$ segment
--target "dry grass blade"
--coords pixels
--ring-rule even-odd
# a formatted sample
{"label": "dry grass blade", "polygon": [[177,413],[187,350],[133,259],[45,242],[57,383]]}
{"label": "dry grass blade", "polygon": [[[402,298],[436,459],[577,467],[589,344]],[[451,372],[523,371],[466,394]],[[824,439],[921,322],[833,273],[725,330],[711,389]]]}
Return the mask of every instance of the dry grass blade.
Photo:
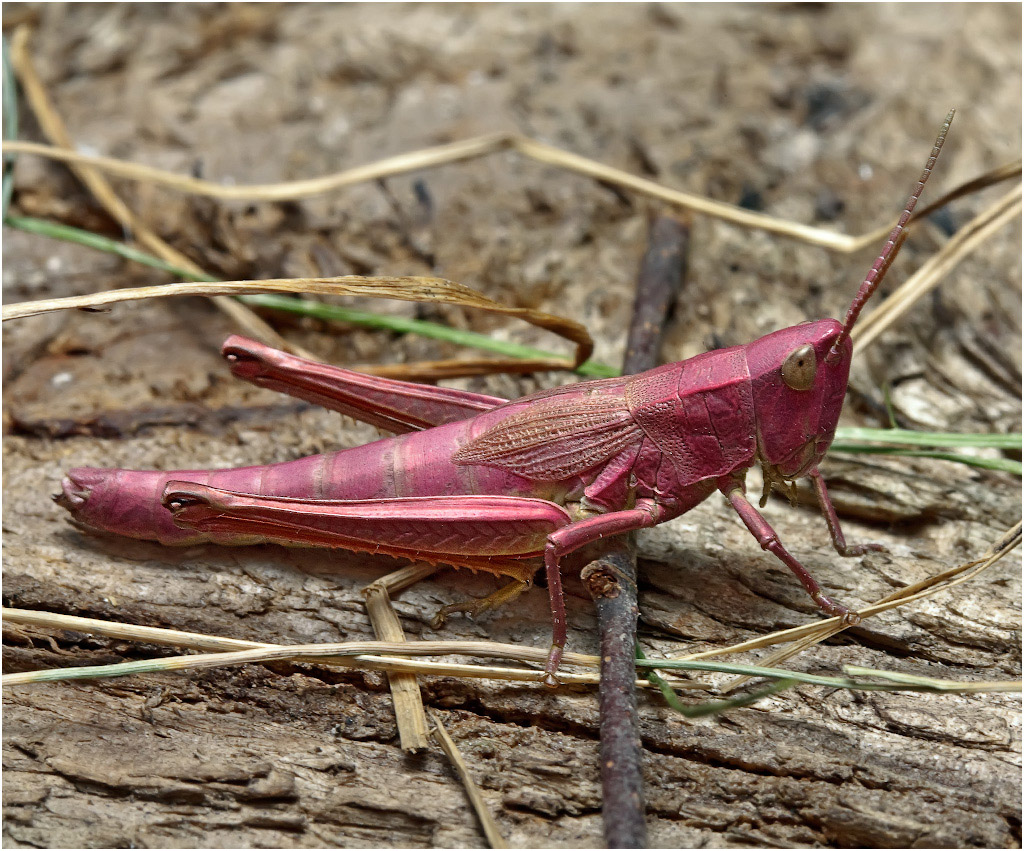
{"label": "dry grass blade", "polygon": [[[968,581],[989,568],[1021,543],[1021,522],[1012,527],[981,557],[899,590],[870,606],[857,611],[862,620],[877,614],[929,597]],[[767,667],[773,667],[848,628],[838,617],[810,625],[802,635],[794,637],[795,630],[789,630],[709,654],[698,654],[678,658],[687,659],[729,652],[738,652],[738,648],[751,649],[790,640],[794,643],[780,649],[759,662]],[[732,680],[722,689],[726,692],[734,690],[748,681],[751,677],[741,676]]]}
{"label": "dry grass blade", "polygon": [[[451,304],[514,317],[550,331],[574,343],[576,347],[574,358],[569,360],[553,359],[525,363],[543,363],[537,369],[573,368],[584,362],[594,349],[592,339],[582,324],[537,310],[504,306],[463,285],[440,278],[426,277],[389,277],[342,276],[333,278],[270,279],[261,281],[185,282],[149,287],[127,288],[74,297],[40,300],[2,306],[2,321],[62,310],[100,307],[124,301],[175,296],[235,295],[265,293],[300,293],[339,296],[378,297],[399,300]],[[512,364],[522,368],[524,361],[512,360]],[[490,360],[491,369],[500,361]]]}
{"label": "dry grass blade", "polygon": [[205,634],[94,619],[49,612],[4,607],[0,612],[4,623],[81,632],[159,645],[210,651],[227,651],[278,646],[272,644],[214,636]]}
{"label": "dry grass blade", "polygon": [[863,318],[853,332],[855,356],[860,353],[909,310],[915,302],[932,289],[964,258],[983,244],[992,234],[1021,214],[1022,205],[1020,187],[1015,187],[964,226],[934,255],[926,262],[874,311]]}
{"label": "dry grass blade", "polygon": [[[55,672],[39,671],[3,675],[2,685],[14,685],[45,681],[51,673],[55,679],[89,679],[102,675],[100,669],[107,669],[106,676],[118,676],[156,671],[178,671],[279,661],[332,661],[337,657],[354,657],[369,654],[409,656],[460,655],[518,661],[526,660],[542,663],[547,660],[547,650],[485,641],[429,641],[409,642],[354,641],[341,643],[294,645],[261,645],[251,649],[169,657],[137,663],[131,662],[116,666],[96,666],[92,668],[66,668]],[[544,677],[543,671],[535,671],[533,680],[540,683]],[[112,673],[110,667],[119,669]]]}
{"label": "dry grass blade", "polygon": [[[56,147],[29,145],[36,154],[45,151],[69,163],[86,186],[128,233],[133,233],[137,241],[162,260],[199,277],[211,277],[138,220],[116,194],[95,163],[90,163],[75,152],[71,137],[51,102],[31,60],[28,48],[30,28],[21,26],[14,34],[12,60],[29,102],[44,131]],[[338,175],[297,185],[283,184],[268,188],[267,200],[284,199],[328,190],[352,183],[375,179],[391,174],[479,156],[508,146],[511,142],[507,136],[494,135],[401,155]],[[464,364],[456,360],[437,361],[385,369],[389,377],[430,380],[461,376],[489,374],[497,371],[528,372],[563,369],[567,364],[559,359],[481,359]],[[539,311],[506,309],[478,296],[488,303],[465,304],[520,316],[526,321],[567,337],[577,345],[577,366],[587,360],[594,346],[584,326]],[[221,294],[213,294],[213,302],[232,318],[241,330],[274,346],[311,359],[316,359],[303,348],[285,340],[246,306]],[[160,170],[150,170],[142,179],[159,182]],[[190,192],[206,182],[186,178]]]}
{"label": "dry grass blade", "polygon": [[[1022,161],[1018,160],[995,168],[977,177],[967,181],[942,194],[939,198],[924,206],[917,207],[908,221],[908,226],[916,223],[958,199],[1006,181],[1021,177],[1022,171]],[[896,223],[895,218],[891,223],[856,238],[857,242],[856,250],[881,241],[889,234]]]}
{"label": "dry grass blade", "polygon": [[3,152],[36,155],[74,165],[86,165],[123,178],[162,186],[184,193],[228,201],[282,201],[318,195],[356,184],[376,180],[403,173],[479,157],[510,148],[513,138],[504,134],[493,134],[401,154],[361,166],[316,178],[267,184],[226,185],[203,179],[178,174],[142,164],[24,141],[5,143]]}
{"label": "dry grass blade", "polygon": [[999,166],[948,191],[932,202],[917,209],[911,217],[910,221],[924,218],[941,209],[953,201],[966,196],[1006,181],[1020,178],[1022,174],[1022,160],[1018,160]]}
{"label": "dry grass blade", "polygon": [[[532,683],[537,683],[537,669],[492,666],[446,662],[435,662],[418,659],[404,659],[396,657],[376,656],[372,654],[361,654],[344,660],[345,667],[422,675],[426,675]],[[599,675],[595,673],[574,673],[560,670],[558,676],[560,683],[564,685],[576,685],[599,686]],[[671,686],[676,690],[699,691],[708,691],[712,688],[705,683],[688,680],[674,679]],[[647,679],[636,679],[635,687],[653,690],[658,688]]]}
{"label": "dry grass blade", "polygon": [[[908,601],[909,597],[961,576],[967,571],[991,559],[992,564],[1020,543],[1021,523],[1010,529],[980,558],[955,567],[902,589],[884,598],[877,603],[858,612],[863,617],[882,612]],[[795,641],[825,633],[824,637],[828,637],[848,627],[842,626],[839,618],[835,617],[771,633],[723,648],[688,654],[673,655],[668,657],[683,660],[695,660],[750,651],[791,641]],[[954,583],[959,584],[976,574],[972,574]]]}
{"label": "dry grass blade", "polygon": [[534,160],[557,166],[681,207],[744,227],[762,230],[841,252],[849,252],[858,247],[858,238],[780,219],[663,186],[653,181],[525,137],[516,137],[514,148]]}
{"label": "dry grass blade", "polygon": [[[170,246],[138,219],[117,195],[101,172],[94,167],[78,163],[73,169],[81,181],[116,221],[142,245],[165,261],[202,277],[211,277],[185,256]],[[33,64],[28,45],[32,30],[27,26],[19,26],[13,34],[11,52],[12,64],[21,83],[27,101],[44,133],[58,148],[73,152],[74,142],[55,108]],[[218,297],[213,300],[217,306],[235,321],[240,329],[265,342],[307,358],[310,354],[300,347],[290,344],[247,307],[229,298]]]}
{"label": "dry grass blade", "polygon": [[[4,623],[55,630],[67,630],[159,645],[206,651],[229,651],[284,646],[238,639],[66,615],[50,612],[9,608],[2,608]],[[331,658],[315,657],[296,657],[295,661],[305,661],[365,669],[446,676],[513,681],[537,682],[537,669],[514,668],[395,658],[365,653],[355,655]],[[561,671],[559,677],[566,684],[597,685],[599,680],[596,674]],[[571,664],[597,668],[598,657],[569,653],[566,657]],[[706,684],[680,680],[675,687],[693,690],[708,690]],[[544,661],[528,647],[522,657],[527,660]],[[638,687],[650,687],[646,679],[637,681]]]}
{"label": "dry grass blade", "polygon": [[392,572],[377,580],[374,584],[381,584],[386,590],[389,595],[393,595],[437,573],[440,569],[437,565],[425,563],[414,563]]}
{"label": "dry grass blade", "polygon": [[[434,662],[418,659],[405,659],[397,657],[376,656],[372,654],[361,654],[351,658],[351,664],[345,666],[361,669],[382,671],[388,673],[404,673],[414,675],[426,675],[516,682],[537,683],[537,669],[490,666],[486,665],[444,662]],[[560,671],[559,680],[566,684],[594,686],[599,684],[598,674],[582,673],[565,674]],[[684,682],[679,688],[699,688]]]}
{"label": "dry grass blade", "polygon": [[226,200],[274,201],[320,194],[349,185],[418,169],[486,155],[510,148],[533,160],[556,166],[681,207],[744,227],[759,229],[842,252],[850,252],[861,246],[862,239],[780,219],[663,186],[653,181],[525,137],[496,135],[477,137],[458,143],[420,150],[319,178],[263,185],[227,186],[113,158],[84,154],[29,142],[4,142],[2,152],[38,155],[72,164],[87,165],[126,178],[158,184],[178,191]]}
{"label": "dry grass blade", "polygon": [[[402,750],[413,753],[429,747],[428,726],[418,681],[415,674],[394,672],[388,674]],[[376,637],[382,641],[405,642],[406,638],[398,616],[391,603],[388,586],[396,581],[385,576],[362,589],[370,620]],[[401,570],[403,582],[409,572],[407,568]]]}
{"label": "dry grass blade", "polygon": [[[351,185],[408,172],[485,156],[505,150],[513,150],[530,159],[561,168],[686,209],[744,227],[762,230],[843,253],[857,251],[884,237],[892,227],[888,224],[864,235],[852,236],[780,219],[668,187],[622,170],[523,136],[492,134],[410,152],[317,178],[268,184],[224,185],[203,179],[180,175],[142,164],[24,141],[3,142],[3,152],[37,155],[79,166],[86,166],[125,178],[164,186],[177,191],[224,200],[275,201],[288,200],[326,193]],[[1019,175],[1021,166],[1017,162],[1005,165],[954,188],[912,218],[918,219],[960,197]]]}
{"label": "dry grass blade", "polygon": [[469,773],[468,767],[454,741],[447,732],[436,712],[431,712],[431,718],[434,724],[434,736],[457,773],[491,848],[508,848],[496,822],[487,807],[478,787]]}
{"label": "dry grass blade", "polygon": [[[8,686],[87,679],[114,678],[149,673],[172,672],[220,666],[273,662],[310,662],[389,671],[444,674],[444,669],[459,667],[423,662],[414,665],[412,660],[378,657],[364,653],[349,655],[348,651],[374,646],[385,654],[409,652],[405,649],[442,654],[459,651],[480,652],[488,642],[422,642],[415,644],[380,642],[351,642],[338,645],[257,645],[260,654],[207,654],[202,656],[155,658],[137,662],[41,670],[3,675],[1,685]],[[838,688],[873,690],[928,691],[912,683],[875,684],[854,682],[848,677],[823,676],[755,665],[733,664],[698,661],[646,660],[644,666],[726,673],[741,672],[745,675]],[[480,672],[488,670],[482,666],[473,666],[467,676],[512,680],[528,679],[537,684],[537,670],[529,671],[530,677],[520,677],[518,671],[501,668],[489,669],[494,675]],[[990,681],[982,685],[989,691],[1020,691],[1020,681]],[[942,681],[944,690],[983,690],[977,682]],[[572,675],[559,671],[559,677],[565,682],[594,684],[594,675]],[[708,685],[696,683],[677,683],[674,687],[708,691]],[[486,653],[495,656],[493,643]]]}

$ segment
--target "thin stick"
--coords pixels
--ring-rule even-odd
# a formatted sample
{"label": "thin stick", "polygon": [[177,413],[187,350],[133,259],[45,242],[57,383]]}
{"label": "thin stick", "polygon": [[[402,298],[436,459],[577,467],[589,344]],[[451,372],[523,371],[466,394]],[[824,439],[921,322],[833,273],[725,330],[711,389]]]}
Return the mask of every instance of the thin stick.
{"label": "thin stick", "polygon": [[470,774],[466,763],[454,742],[444,727],[437,713],[431,710],[431,718],[434,723],[434,737],[455,769],[461,781],[490,846],[494,848],[505,848],[509,847],[485,802],[479,788]]}
{"label": "thin stick", "polygon": [[[636,675],[635,652],[638,611],[635,535],[629,535],[615,543],[606,554],[583,569],[583,579],[596,603],[601,641],[600,736],[603,815],[606,842],[610,848],[638,848],[646,846],[643,793],[642,758],[634,683]],[[639,270],[633,315],[623,367],[624,374],[644,371],[657,365],[663,328],[682,281],[689,228],[675,219],[660,217],[651,224],[648,247]]]}
{"label": "thin stick", "polygon": [[635,683],[636,673],[635,654],[638,611],[637,595],[635,534],[628,534],[610,543],[605,553],[582,570],[581,577],[594,601],[598,619],[601,654],[599,705],[600,770],[602,785],[602,816],[606,843],[609,848],[646,848],[645,807],[643,789],[643,754],[639,731]]}
{"label": "thin stick", "polygon": [[630,329],[628,334],[623,366],[623,374],[643,372],[656,366],[661,362],[660,349],[664,330],[685,277],[690,223],[661,215],[651,223],[648,246],[639,271]]}
{"label": "thin stick", "polygon": [[[82,164],[71,166],[79,179],[116,221],[141,244],[165,261],[186,269],[199,277],[211,277],[188,258],[169,245],[137,218],[117,195],[107,180],[98,169]],[[15,29],[12,41],[12,62],[27,100],[45,135],[59,148],[72,152],[75,146],[67,128],[53,104],[33,64],[28,46],[31,30],[26,24]],[[267,343],[301,356],[312,357],[302,347],[289,343],[247,307],[231,299],[219,296],[213,302],[247,333]]]}

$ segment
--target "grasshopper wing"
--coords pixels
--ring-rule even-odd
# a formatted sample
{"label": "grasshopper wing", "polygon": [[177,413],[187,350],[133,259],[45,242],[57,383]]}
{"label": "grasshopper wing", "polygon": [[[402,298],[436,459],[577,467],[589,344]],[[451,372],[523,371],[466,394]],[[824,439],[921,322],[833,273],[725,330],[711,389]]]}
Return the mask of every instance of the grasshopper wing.
{"label": "grasshopper wing", "polygon": [[641,442],[644,433],[634,420],[622,397],[618,395],[571,397],[561,394],[532,402],[466,444],[453,457],[454,463],[461,465],[481,465],[505,469],[529,479],[544,481],[561,481],[597,467],[630,446]]}

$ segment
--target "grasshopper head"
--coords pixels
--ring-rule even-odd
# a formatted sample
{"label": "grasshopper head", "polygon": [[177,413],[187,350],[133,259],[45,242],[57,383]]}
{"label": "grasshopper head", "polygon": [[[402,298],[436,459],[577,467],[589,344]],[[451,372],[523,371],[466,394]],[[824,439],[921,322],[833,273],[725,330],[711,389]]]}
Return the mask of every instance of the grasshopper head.
{"label": "grasshopper head", "polygon": [[[747,348],[747,362],[751,378],[754,408],[757,427],[757,448],[760,461],[783,479],[790,479],[803,475],[818,464],[832,442],[846,391],[852,351],[850,339],[839,340],[844,327],[833,318],[805,323],[772,333],[753,342]],[[838,357],[829,357],[836,345],[839,353]]]}
{"label": "grasshopper head", "polygon": [[906,227],[941,149],[954,114],[951,110],[937,138],[923,172],[897,223],[853,300],[843,323],[830,319],[806,323],[772,333],[747,346],[747,360],[752,382],[757,433],[757,451],[766,475],[766,487],[773,480],[790,480],[811,471],[821,460],[832,441],[844,399],[852,356],[851,332],[865,304],[878,287],[906,237]]}

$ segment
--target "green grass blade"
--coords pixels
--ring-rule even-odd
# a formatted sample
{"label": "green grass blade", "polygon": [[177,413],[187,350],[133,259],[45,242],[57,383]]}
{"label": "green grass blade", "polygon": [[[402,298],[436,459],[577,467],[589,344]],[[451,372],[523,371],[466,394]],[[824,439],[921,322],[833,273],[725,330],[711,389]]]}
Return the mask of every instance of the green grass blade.
{"label": "green grass blade", "polygon": [[[691,705],[684,704],[670,683],[660,676],[656,670],[650,669],[645,675],[647,680],[659,688],[667,704],[676,712],[688,718],[697,718],[709,716],[752,704],[764,698],[778,693],[796,684],[794,679],[782,679],[764,688],[722,701],[714,701]],[[647,660],[638,644],[635,651],[636,660]]]}
{"label": "green grass blade", "polygon": [[955,462],[978,468],[995,470],[1009,473],[1020,476],[1024,474],[1024,467],[1022,463],[1012,459],[998,458],[986,458],[957,453],[922,450],[913,450],[896,447],[887,447],[857,444],[833,443],[831,451],[855,454],[882,454],[897,455],[903,457],[925,457]]}
{"label": "green grass blade", "polygon": [[[653,667],[644,674],[647,681],[658,688],[669,707],[685,717],[690,708],[683,703],[671,685]],[[635,644],[635,657],[639,662],[647,659],[639,644]]]}
{"label": "green grass blade", "polygon": [[[512,357],[524,359],[547,359],[559,357],[553,353],[510,342],[497,340],[483,334],[453,328],[428,321],[395,316],[389,316],[303,299],[273,294],[240,295],[241,301],[251,307],[270,308],[330,321],[338,321],[373,329],[386,330],[397,333],[412,333],[462,346],[476,348]],[[611,377],[618,373],[610,367],[589,361],[576,370],[579,374],[594,377]]]}
{"label": "green grass blade", "polygon": [[179,276],[187,280],[213,282],[217,279],[207,276],[199,276],[165,262],[156,257],[118,241],[78,228],[34,217],[10,216],[4,221],[7,225],[31,233],[78,244],[108,253]]}
{"label": "green grass blade", "polygon": [[701,703],[690,706],[681,705],[677,711],[689,718],[698,718],[711,716],[735,709],[751,705],[767,697],[775,695],[796,685],[798,681],[791,679],[781,679],[762,688],[724,700]]}
{"label": "green grass blade", "polygon": [[949,448],[989,448],[1007,450],[1020,450],[1024,437],[1019,433],[1002,434],[986,433],[951,433],[923,432],[897,428],[838,428],[830,451],[860,454],[864,453],[897,455],[907,457],[928,457],[960,463],[978,468],[996,470],[1020,476],[1024,474],[1024,468],[1020,462],[1013,459],[981,457],[963,453],[940,451]]}
{"label": "green grass blade", "polygon": [[[7,38],[2,38],[2,63],[3,135],[4,139],[15,140],[18,135],[18,89],[16,79],[10,59]],[[3,219],[7,218],[10,203],[13,193],[13,164],[16,158],[12,154],[3,158],[2,188],[0,188],[0,209]]]}
{"label": "green grass blade", "polygon": [[843,427],[836,430],[835,441],[862,444],[880,444],[890,446],[897,445],[937,448],[935,447],[1021,449],[1024,435],[1018,433],[1002,434],[982,433],[978,434],[962,433],[923,432],[897,428],[867,428]]}
{"label": "green grass blade", "polygon": [[872,428],[839,428],[836,432],[836,438],[831,447],[831,451],[858,454],[868,453],[897,455],[907,457],[927,457],[956,462],[982,469],[988,469],[1011,473],[1019,476],[1024,474],[1024,468],[1020,462],[1013,459],[980,457],[970,454],[942,451],[949,448],[988,448],[1008,450],[1021,450],[1023,436],[1019,433],[1002,434],[986,433],[950,433],[922,432],[897,428],[876,429]]}
{"label": "green grass blade", "polygon": [[[966,692],[987,691],[1018,692],[1022,685],[1018,682],[985,682],[979,683],[944,681],[930,681],[926,678],[909,679],[905,676],[902,680],[882,683],[867,682],[846,677],[833,677],[802,673],[790,670],[741,664],[710,662],[699,660],[637,660],[637,666],[644,668],[650,667],[666,670],[689,670],[726,673],[782,680],[790,680],[794,683],[799,683],[854,690],[883,691]],[[894,680],[900,679],[898,675],[887,679]]]}
{"label": "green grass blade", "polygon": [[[552,359],[560,357],[554,353],[492,338],[485,335],[453,328],[428,321],[381,315],[310,300],[272,294],[239,296],[239,300],[250,306],[276,310],[332,321],[338,321],[373,329],[387,330],[396,333],[410,333],[522,359]],[[31,233],[75,243],[109,253],[170,273],[184,280],[217,281],[213,277],[198,276],[125,244],[78,228],[31,217],[8,217],[6,224]],[[589,360],[575,370],[580,375],[597,378],[612,377],[620,374],[617,369]]]}

